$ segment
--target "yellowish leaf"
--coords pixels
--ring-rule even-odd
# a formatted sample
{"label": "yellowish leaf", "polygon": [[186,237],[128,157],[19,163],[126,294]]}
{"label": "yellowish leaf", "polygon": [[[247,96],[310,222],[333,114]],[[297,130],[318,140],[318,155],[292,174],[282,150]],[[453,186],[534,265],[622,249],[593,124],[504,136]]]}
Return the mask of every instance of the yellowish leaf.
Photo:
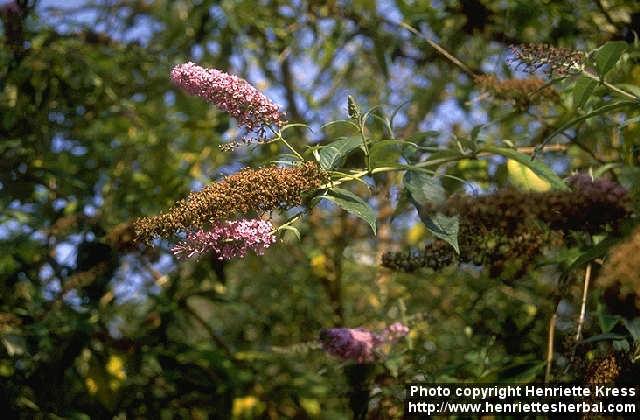
{"label": "yellowish leaf", "polygon": [[551,184],[537,175],[530,169],[524,165],[510,158],[507,163],[509,178],[512,184],[522,189],[536,191],[547,191],[551,189]]}

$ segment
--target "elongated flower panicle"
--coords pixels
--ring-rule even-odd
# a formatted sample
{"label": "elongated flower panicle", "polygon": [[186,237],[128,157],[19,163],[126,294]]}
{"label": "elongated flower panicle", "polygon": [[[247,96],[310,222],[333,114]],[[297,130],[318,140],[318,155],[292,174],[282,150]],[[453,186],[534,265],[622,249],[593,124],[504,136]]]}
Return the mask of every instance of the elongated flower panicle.
{"label": "elongated flower panicle", "polygon": [[586,55],[583,51],[578,51],[566,48],[557,47],[546,44],[525,44],[510,47],[514,55],[512,62],[516,63],[516,68],[522,67],[525,71],[534,72],[541,69],[551,75],[565,75],[578,72],[584,67],[586,60]]}
{"label": "elongated flower panicle", "polygon": [[[443,205],[428,209],[428,211],[460,216],[459,236],[460,254],[456,255],[445,241],[437,239],[427,244],[421,252],[389,252],[382,255],[382,265],[393,270],[411,272],[425,266],[437,271],[455,262],[471,263],[487,267],[492,276],[515,277],[526,271],[527,265],[542,253],[546,245],[562,243],[564,234],[571,231],[600,232],[608,226],[616,226],[631,213],[631,202],[628,192],[617,183],[604,179],[593,180],[589,175],[576,175],[567,180],[573,191],[560,191],[534,192],[507,188],[490,195],[477,196],[453,195]],[[508,267],[510,273],[504,273]]]}
{"label": "elongated flower panicle", "polygon": [[372,362],[375,358],[375,349],[381,344],[381,338],[376,334],[368,330],[361,328],[352,329],[346,328],[334,328],[320,331],[320,339],[326,352],[334,356],[344,360],[352,359],[359,363]]}
{"label": "elongated flower panicle", "polygon": [[531,77],[520,79],[508,79],[500,80],[494,76],[490,75],[481,75],[474,78],[476,85],[497,99],[514,101],[516,105],[523,107],[546,100],[554,100],[558,98],[557,92],[551,86],[546,86],[543,80],[536,77]]}
{"label": "elongated flower panicle", "polygon": [[243,258],[250,249],[259,255],[263,255],[266,248],[276,242],[271,222],[259,219],[245,219],[218,223],[208,230],[199,230],[188,234],[185,240],[173,247],[172,252],[180,258],[187,258],[196,257],[211,252],[220,260],[229,260],[236,257]]}
{"label": "elongated flower panicle", "polygon": [[274,125],[280,127],[285,123],[283,116],[278,106],[257,89],[244,79],[215,69],[209,69],[201,67],[191,62],[174,66],[171,72],[171,78],[176,85],[192,95],[198,96],[214,105],[221,110],[228,113],[237,120],[238,124],[252,131],[257,128],[263,130],[265,126]]}
{"label": "elongated flower panicle", "polygon": [[507,231],[519,230],[522,225],[534,220],[547,224],[554,230],[573,230],[595,232],[601,230],[604,225],[614,224],[628,215],[631,209],[631,202],[626,190],[615,182],[605,179],[593,180],[590,176],[582,174],[573,176],[567,181],[573,191],[553,191],[539,192],[523,191],[511,188],[502,189],[493,194],[480,196],[454,195],[443,205],[434,210],[450,215],[459,214],[474,224],[479,224],[489,229],[497,228]]}
{"label": "elongated flower panicle", "polygon": [[242,170],[206,187],[200,191],[190,193],[186,198],[177,202],[168,212],[155,216],[139,219],[134,223],[138,240],[147,241],[157,237],[168,237],[178,232],[190,232],[200,230],[207,230],[210,225],[221,221],[234,219],[239,216],[258,215],[279,208],[290,208],[302,204],[303,194],[316,189],[326,181],[327,176],[315,162],[308,162],[290,168],[270,167]]}
{"label": "elongated flower panicle", "polygon": [[353,360],[359,363],[369,363],[375,361],[377,357],[377,349],[385,343],[392,343],[409,333],[409,328],[401,323],[397,322],[383,330],[380,334],[375,333],[367,329],[361,328],[349,329],[351,328],[341,328],[323,329],[320,333],[320,340],[325,351],[334,356],[343,360]]}

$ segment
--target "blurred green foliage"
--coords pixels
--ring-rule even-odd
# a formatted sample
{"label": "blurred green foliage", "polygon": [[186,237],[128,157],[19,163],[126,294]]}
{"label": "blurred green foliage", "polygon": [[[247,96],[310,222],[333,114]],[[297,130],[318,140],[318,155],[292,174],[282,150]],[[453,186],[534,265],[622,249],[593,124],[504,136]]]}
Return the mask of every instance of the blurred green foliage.
{"label": "blurred green foliage", "polygon": [[[483,95],[471,79],[456,69],[425,42],[396,24],[402,21],[430,35],[474,71],[508,78],[515,72],[506,62],[508,44],[538,42],[588,51],[612,40],[632,42],[640,29],[640,7],[632,0],[549,2],[540,0],[415,2],[400,0],[317,1],[251,0],[65,2],[17,0],[18,12],[3,7],[0,55],[0,400],[4,416],[22,418],[350,418],[356,411],[353,383],[366,380],[371,391],[364,399],[372,418],[400,417],[405,381],[532,381],[544,378],[549,318],[558,313],[557,343],[575,335],[585,264],[603,253],[586,254],[600,238],[581,238],[553,251],[516,284],[493,278],[477,267],[447,268],[441,272],[393,273],[377,265],[380,252],[419,245],[428,235],[398,188],[402,178],[394,174],[376,175],[371,201],[377,210],[378,232],[374,239],[366,224],[329,206],[320,206],[300,225],[302,240],[289,233],[264,255],[223,264],[212,259],[184,262],[172,260],[166,242],[149,249],[132,243],[130,220],[162,211],[191,190],[244,166],[266,165],[283,151],[274,144],[222,153],[217,147],[238,133],[232,121],[203,102],[174,89],[167,76],[172,65],[190,60],[242,75],[283,105],[291,122],[309,122],[315,132],[296,131],[294,145],[325,144],[349,132],[339,125],[318,129],[324,122],[347,117],[347,95],[352,95],[364,110],[380,104],[388,117],[400,106],[393,129],[397,136],[427,146],[472,145],[482,123],[483,140],[523,147],[537,147],[558,127],[612,100],[606,86],[568,79],[555,83],[561,98],[514,112],[513,104]],[[640,140],[636,107],[580,120],[550,141],[567,147],[540,157],[562,177],[578,170],[607,173],[638,195]],[[413,332],[378,365],[356,368],[325,356],[316,343],[319,329],[334,326],[381,328],[395,320],[408,323]],[[578,355],[586,361],[611,349],[635,350],[634,335],[614,316],[637,317],[637,308],[608,299],[597,286],[588,297],[589,316],[582,332],[586,338],[614,332],[630,341],[601,339],[579,347]],[[445,192],[537,183],[537,179],[510,179],[506,159],[493,156],[441,166]],[[607,79],[637,95],[640,79],[637,47],[607,72]],[[567,348],[558,343],[552,376],[558,380],[582,380]],[[377,162],[382,165],[401,156],[391,143],[378,143]],[[376,140],[388,139],[386,127],[373,124],[369,129]],[[367,188],[355,186],[362,197]]]}

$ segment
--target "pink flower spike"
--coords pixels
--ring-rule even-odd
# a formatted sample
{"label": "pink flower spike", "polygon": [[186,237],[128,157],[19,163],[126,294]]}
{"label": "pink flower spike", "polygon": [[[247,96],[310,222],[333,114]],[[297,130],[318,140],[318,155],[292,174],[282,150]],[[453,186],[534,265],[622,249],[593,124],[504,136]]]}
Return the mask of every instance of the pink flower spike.
{"label": "pink flower spike", "polygon": [[320,331],[320,339],[326,352],[334,356],[344,360],[352,359],[359,363],[371,362],[375,360],[375,350],[382,342],[381,338],[376,334],[368,330],[361,328],[352,329],[346,328],[333,328]]}
{"label": "pink flower spike", "polygon": [[221,110],[228,113],[237,120],[238,124],[252,131],[257,128],[264,130],[265,126],[274,125],[279,127],[285,124],[284,117],[278,106],[257,89],[244,79],[215,69],[207,69],[190,62],[173,67],[171,74],[171,78],[176,85],[192,95],[198,96],[214,105]]}
{"label": "pink flower spike", "polygon": [[258,219],[244,219],[235,221],[229,221],[215,224],[212,228],[206,231],[202,230],[188,233],[186,239],[172,248],[172,252],[179,258],[187,258],[198,257],[211,251],[219,260],[229,260],[237,257],[242,259],[250,249],[259,255],[263,255],[266,248],[276,242],[276,238],[273,234],[273,226],[271,222]]}
{"label": "pink flower spike", "polygon": [[342,360],[353,360],[359,363],[365,363],[374,362],[381,353],[377,350],[386,343],[390,344],[395,342],[400,338],[406,336],[409,332],[409,328],[400,322],[396,322],[386,328],[379,334],[363,328],[357,328],[353,329],[345,328],[322,329],[320,333],[320,341],[325,351],[330,354]]}

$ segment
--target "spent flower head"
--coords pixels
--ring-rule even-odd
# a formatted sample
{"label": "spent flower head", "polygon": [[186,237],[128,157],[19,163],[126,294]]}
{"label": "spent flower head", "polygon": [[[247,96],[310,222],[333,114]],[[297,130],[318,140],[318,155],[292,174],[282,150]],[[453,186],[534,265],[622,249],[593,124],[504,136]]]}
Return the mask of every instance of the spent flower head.
{"label": "spent flower head", "polygon": [[253,169],[245,169],[207,186],[202,190],[190,193],[187,197],[179,201],[168,211],[160,215],[138,219],[134,225],[138,240],[147,241],[157,237],[167,237],[179,232],[189,232],[208,229],[211,225],[224,220],[230,220],[251,215],[259,216],[269,211],[279,208],[290,208],[302,204],[304,193],[316,190],[328,177],[314,162],[307,162],[290,168],[268,167]]}
{"label": "spent flower head", "polygon": [[409,272],[425,267],[437,270],[456,262],[471,263],[489,268],[492,275],[502,274],[507,267],[512,270],[513,277],[522,274],[528,265],[550,245],[560,244],[565,233],[576,231],[595,233],[620,225],[621,221],[631,214],[631,204],[629,194],[621,185],[606,179],[593,179],[586,174],[571,176],[568,181],[572,191],[557,191],[535,192],[506,188],[491,194],[478,196],[454,195],[440,206],[430,206],[426,211],[441,212],[449,216],[460,215],[459,234],[460,255],[456,255],[447,242],[438,239],[426,244],[422,252],[387,252],[382,257],[382,265],[390,269]]}
{"label": "spent flower head", "polygon": [[492,75],[481,75],[474,78],[476,85],[496,99],[514,101],[518,106],[522,107],[541,102],[544,100],[554,100],[558,98],[558,94],[551,86],[547,86],[543,80],[536,77],[531,77],[519,79],[514,78],[501,80]]}
{"label": "spent flower head", "polygon": [[525,71],[534,72],[541,69],[551,75],[557,75],[561,76],[580,72],[584,68],[586,61],[586,55],[583,51],[578,51],[566,48],[557,47],[546,44],[521,44],[523,45],[510,46],[515,58],[510,61],[516,63],[516,68],[523,68]]}

